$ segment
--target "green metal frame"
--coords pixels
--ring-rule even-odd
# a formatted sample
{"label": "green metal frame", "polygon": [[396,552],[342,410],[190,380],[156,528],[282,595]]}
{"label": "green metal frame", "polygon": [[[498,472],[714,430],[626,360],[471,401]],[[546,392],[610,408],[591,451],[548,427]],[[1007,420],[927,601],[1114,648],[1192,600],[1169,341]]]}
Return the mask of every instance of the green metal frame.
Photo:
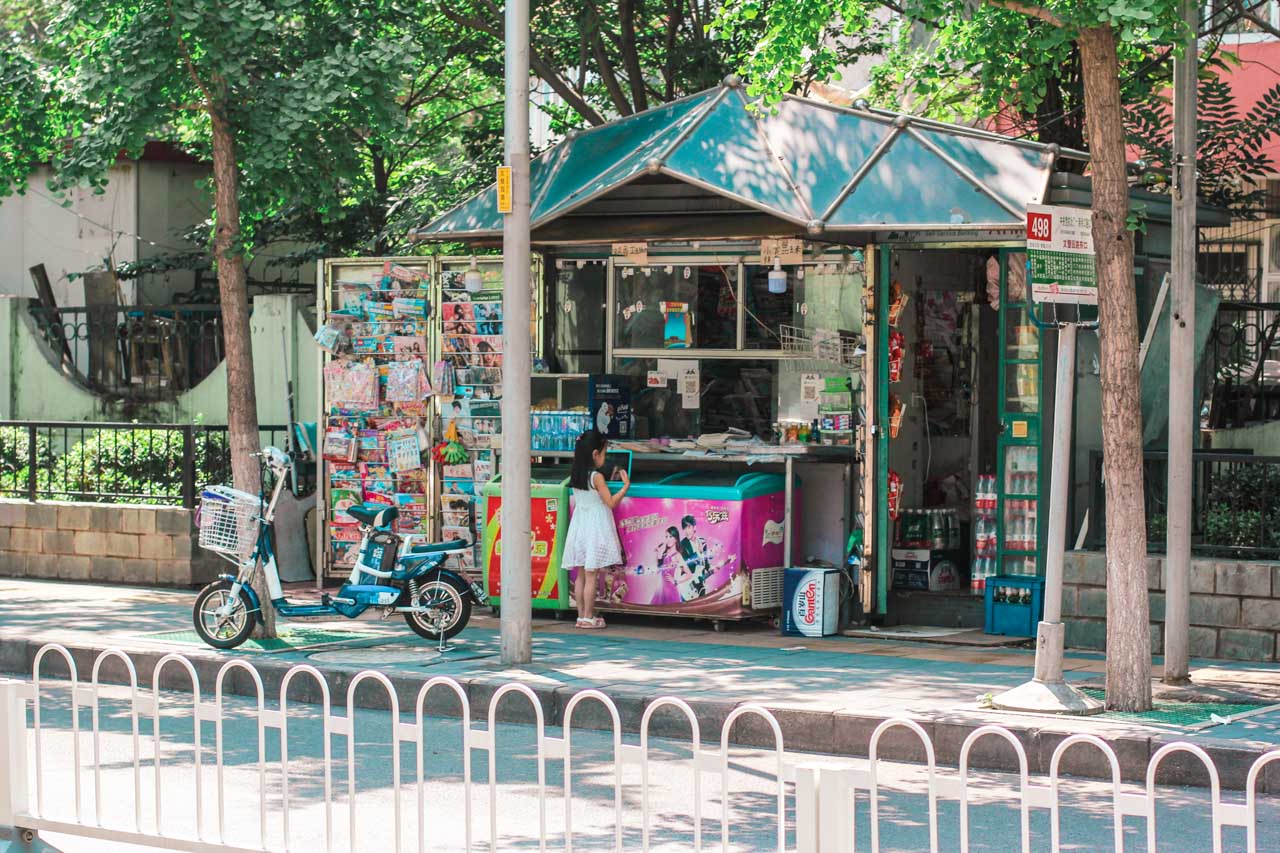
{"label": "green metal frame", "polygon": [[876,565],[875,608],[877,613],[883,614],[887,612],[889,581],[890,538],[888,502],[889,442],[889,392],[889,369],[887,355],[887,344],[889,333],[889,286],[891,279],[891,249],[888,245],[876,246],[876,267],[873,288],[875,303],[875,348],[874,358],[876,387],[874,424],[875,491],[875,549]]}
{"label": "green metal frame", "polygon": [[[1043,573],[1043,556],[1048,517],[1045,511],[1044,486],[1047,481],[1045,446],[1043,439],[1045,388],[1045,331],[1041,330],[1040,342],[1035,359],[1010,358],[1007,337],[1009,316],[1016,310],[1023,309],[1030,323],[1032,307],[1029,288],[1022,300],[1012,304],[1008,298],[1008,264],[1011,255],[1025,253],[1025,249],[1000,249],[999,254],[1001,300],[999,314],[999,415],[1001,428],[997,441],[997,528],[999,532],[997,544],[997,573],[1005,574],[1006,557],[1030,556],[1034,558],[1037,576]],[[1036,501],[1038,523],[1035,551],[1008,547],[1005,523],[1007,501],[1029,499]],[[1014,447],[1036,447],[1037,487],[1034,492],[1011,494],[1006,491],[1006,459],[1008,449]],[[1037,368],[1036,409],[1034,413],[1010,410],[1007,384],[1017,367],[1031,364]],[[1027,434],[1023,437],[1014,437],[1014,424],[1025,421]]]}

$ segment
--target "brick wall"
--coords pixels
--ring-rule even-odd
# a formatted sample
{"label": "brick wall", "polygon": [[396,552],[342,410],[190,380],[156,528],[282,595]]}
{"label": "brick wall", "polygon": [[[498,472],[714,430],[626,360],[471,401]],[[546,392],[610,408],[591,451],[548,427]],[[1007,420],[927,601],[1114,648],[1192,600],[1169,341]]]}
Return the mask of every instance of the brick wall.
{"label": "brick wall", "polygon": [[[1280,562],[1245,562],[1222,559],[1193,559],[1191,565],[1189,650],[1192,657],[1261,661],[1280,660],[1277,636],[1280,632]],[[1063,620],[1066,625],[1066,644],[1073,648],[1098,649],[1105,648],[1106,582],[1105,553],[1077,551],[1067,553],[1064,568]],[[1152,653],[1162,655],[1166,576],[1165,559],[1149,555],[1147,570],[1151,618]]]}
{"label": "brick wall", "polygon": [[222,561],[196,548],[192,511],[179,508],[0,500],[0,576],[187,587],[203,585],[224,569]]}

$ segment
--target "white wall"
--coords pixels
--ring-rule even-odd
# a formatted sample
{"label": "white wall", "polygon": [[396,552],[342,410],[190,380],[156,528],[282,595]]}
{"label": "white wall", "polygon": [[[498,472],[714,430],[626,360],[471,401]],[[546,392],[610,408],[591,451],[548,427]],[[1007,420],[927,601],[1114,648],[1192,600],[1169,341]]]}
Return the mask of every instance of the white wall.
{"label": "white wall", "polygon": [[[67,276],[100,266],[112,254],[117,264],[136,261],[138,221],[137,198],[138,170],[135,163],[121,163],[110,170],[105,192],[99,195],[88,189],[76,188],[65,195],[71,206],[66,207],[47,189],[48,169],[43,167],[29,179],[27,193],[0,199],[0,294],[33,297],[37,294],[27,269],[43,262],[48,273],[56,301],[61,307],[84,305],[82,283]],[[125,283],[125,297],[132,299],[132,284]]]}
{"label": "white wall", "polygon": [[[211,206],[208,194],[198,183],[210,175],[210,167],[201,164],[146,161],[138,164],[139,178],[138,195],[140,235],[144,239],[137,248],[141,259],[199,247],[180,240],[177,235],[209,218]],[[140,303],[171,304],[174,294],[189,291],[195,286],[195,273],[189,269],[141,277],[139,281]]]}

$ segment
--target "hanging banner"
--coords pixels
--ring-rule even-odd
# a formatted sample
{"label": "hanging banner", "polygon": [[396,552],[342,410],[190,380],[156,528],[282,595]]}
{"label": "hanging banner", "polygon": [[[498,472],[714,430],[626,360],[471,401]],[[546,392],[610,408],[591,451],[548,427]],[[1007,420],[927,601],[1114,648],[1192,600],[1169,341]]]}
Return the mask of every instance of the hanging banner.
{"label": "hanging banner", "polygon": [[1072,207],[1028,205],[1026,234],[1029,275],[1033,300],[1037,302],[1097,305],[1097,278],[1091,227],[1091,210]]}

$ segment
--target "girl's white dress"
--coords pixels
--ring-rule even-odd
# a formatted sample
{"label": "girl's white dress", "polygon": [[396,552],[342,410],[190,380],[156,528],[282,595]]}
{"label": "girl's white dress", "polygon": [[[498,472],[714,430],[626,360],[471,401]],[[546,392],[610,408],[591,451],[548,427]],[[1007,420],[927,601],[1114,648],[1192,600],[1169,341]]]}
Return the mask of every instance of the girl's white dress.
{"label": "girl's white dress", "polygon": [[612,511],[603,501],[594,487],[596,481],[602,474],[592,471],[589,481],[592,487],[586,490],[572,489],[574,504],[561,563],[567,568],[582,568],[592,571],[623,564],[623,558]]}

